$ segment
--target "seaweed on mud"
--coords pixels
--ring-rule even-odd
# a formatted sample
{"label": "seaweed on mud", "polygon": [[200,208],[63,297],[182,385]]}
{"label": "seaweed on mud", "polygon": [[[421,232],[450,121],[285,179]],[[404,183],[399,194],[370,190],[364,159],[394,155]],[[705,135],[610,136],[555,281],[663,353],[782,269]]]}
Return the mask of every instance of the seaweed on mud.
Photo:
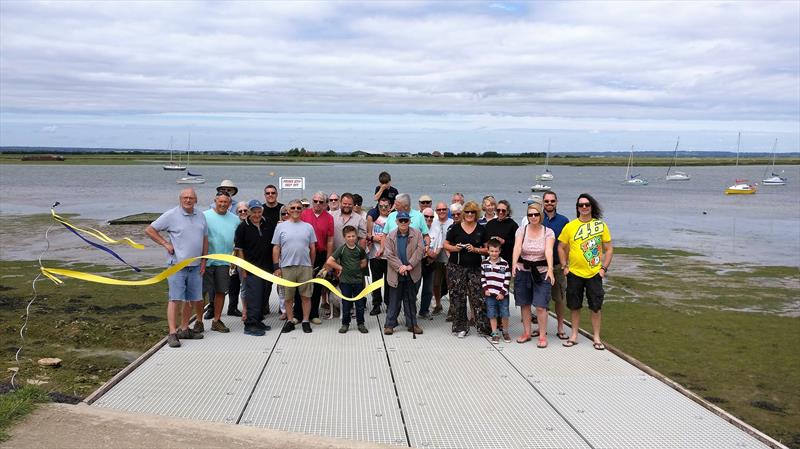
{"label": "seaweed on mud", "polygon": [[778,405],[768,401],[764,400],[756,400],[758,401],[753,401],[749,404],[754,407],[772,412],[781,413],[781,414],[785,413],[785,408]]}

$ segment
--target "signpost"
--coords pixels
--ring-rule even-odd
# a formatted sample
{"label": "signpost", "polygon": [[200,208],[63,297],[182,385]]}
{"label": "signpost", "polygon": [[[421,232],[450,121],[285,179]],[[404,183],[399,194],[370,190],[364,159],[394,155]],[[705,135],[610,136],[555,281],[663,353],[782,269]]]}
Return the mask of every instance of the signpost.
{"label": "signpost", "polygon": [[305,195],[305,177],[279,177],[279,186],[282,191],[288,189],[297,190],[301,190],[301,197]]}

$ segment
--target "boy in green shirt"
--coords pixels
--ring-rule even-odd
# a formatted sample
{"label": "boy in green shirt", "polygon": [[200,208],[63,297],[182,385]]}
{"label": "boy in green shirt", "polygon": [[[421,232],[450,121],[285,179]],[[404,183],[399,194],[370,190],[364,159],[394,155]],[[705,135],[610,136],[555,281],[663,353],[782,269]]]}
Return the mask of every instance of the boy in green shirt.
{"label": "boy in green shirt", "polygon": [[[335,270],[341,280],[339,286],[343,296],[353,297],[363,290],[364,284],[362,270],[367,266],[367,255],[363,248],[357,245],[358,238],[355,226],[348,225],[343,228],[342,233],[345,239],[345,243],[335,250],[326,262],[327,268]],[[365,325],[364,312],[366,305],[366,298],[362,298],[355,302],[358,330],[362,333],[369,333]],[[342,325],[338,333],[347,333],[350,324],[353,301],[343,300],[342,309]]]}

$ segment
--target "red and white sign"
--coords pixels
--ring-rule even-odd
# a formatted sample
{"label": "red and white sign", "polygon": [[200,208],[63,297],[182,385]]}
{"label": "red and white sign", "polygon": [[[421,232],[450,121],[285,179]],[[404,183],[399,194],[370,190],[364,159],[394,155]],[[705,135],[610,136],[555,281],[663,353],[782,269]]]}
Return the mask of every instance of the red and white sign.
{"label": "red and white sign", "polygon": [[300,189],[305,190],[305,177],[279,177],[280,189]]}

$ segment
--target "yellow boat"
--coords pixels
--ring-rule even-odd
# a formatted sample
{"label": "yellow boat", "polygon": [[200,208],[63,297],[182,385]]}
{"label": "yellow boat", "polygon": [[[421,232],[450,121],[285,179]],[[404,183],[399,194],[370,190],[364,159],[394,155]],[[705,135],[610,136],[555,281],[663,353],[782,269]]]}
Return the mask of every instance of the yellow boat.
{"label": "yellow boat", "polygon": [[757,191],[757,186],[750,184],[745,180],[739,180],[737,179],[735,184],[725,189],[725,194],[755,194]]}

